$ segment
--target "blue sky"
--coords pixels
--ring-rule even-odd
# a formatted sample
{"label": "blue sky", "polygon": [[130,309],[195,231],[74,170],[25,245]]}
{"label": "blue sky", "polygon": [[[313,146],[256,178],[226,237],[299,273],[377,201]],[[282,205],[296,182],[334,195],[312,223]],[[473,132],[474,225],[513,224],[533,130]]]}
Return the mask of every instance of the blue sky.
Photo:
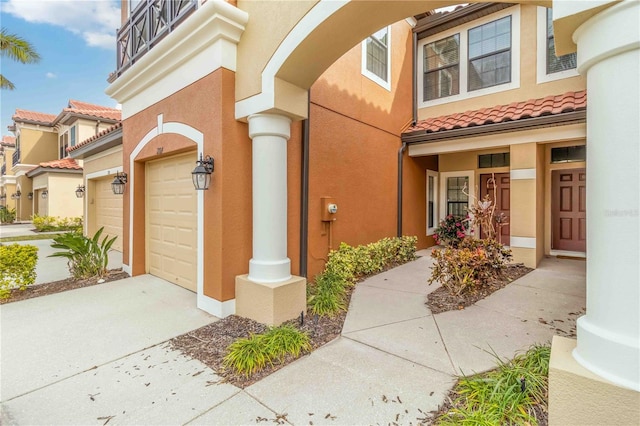
{"label": "blue sky", "polygon": [[58,115],[66,105],[69,99],[73,99],[113,107],[118,103],[103,93],[108,85],[106,78],[116,68],[115,44],[115,32],[120,23],[120,0],[1,0],[0,5],[0,25],[10,33],[20,35],[33,45],[42,58],[38,64],[19,64],[3,57],[1,61],[1,73],[17,86],[14,91],[0,90],[1,113],[0,118],[0,131],[2,135],[11,135],[6,126],[13,124],[11,118],[16,108],[38,111]]}

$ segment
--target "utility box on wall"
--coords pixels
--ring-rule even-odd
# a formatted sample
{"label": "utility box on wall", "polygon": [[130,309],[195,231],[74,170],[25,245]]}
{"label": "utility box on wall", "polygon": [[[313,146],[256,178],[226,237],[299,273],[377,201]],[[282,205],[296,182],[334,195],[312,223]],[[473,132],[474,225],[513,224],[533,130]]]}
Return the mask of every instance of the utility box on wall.
{"label": "utility box on wall", "polygon": [[336,220],[337,206],[333,197],[321,197],[321,220],[324,222],[330,222]]}

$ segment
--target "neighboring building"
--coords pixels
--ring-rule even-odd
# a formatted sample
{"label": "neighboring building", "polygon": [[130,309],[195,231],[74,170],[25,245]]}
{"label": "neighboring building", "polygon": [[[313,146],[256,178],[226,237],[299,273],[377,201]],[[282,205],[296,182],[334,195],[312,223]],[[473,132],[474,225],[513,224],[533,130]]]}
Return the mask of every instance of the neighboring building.
{"label": "neighboring building", "polygon": [[12,118],[15,123],[8,128],[15,133],[16,141],[16,149],[12,156],[12,171],[15,175],[16,185],[15,197],[17,220],[22,221],[30,220],[34,214],[64,217],[81,217],[83,213],[83,202],[75,198],[75,191],[82,182],[82,164],[67,158],[67,149],[119,122],[120,116],[119,110],[74,100],[70,100],[67,106],[57,115],[48,114],[17,109]]}
{"label": "neighboring building", "polygon": [[0,205],[11,209],[15,208],[15,197],[16,179],[12,170],[12,163],[13,153],[15,150],[15,137],[11,136],[3,136],[0,145]]}
{"label": "neighboring building", "polygon": [[576,72],[576,54],[571,54],[557,58],[554,53],[554,40],[550,9],[523,4],[480,3],[421,18],[414,30],[417,36],[417,122],[403,134],[410,158],[431,158],[435,167],[426,169],[428,217],[426,233],[431,234],[446,214],[464,216],[470,201],[465,192],[480,198],[497,194],[497,211],[504,214],[509,224],[502,228],[501,240],[514,252],[514,260],[535,268],[545,254],[586,257],[586,80]]}
{"label": "neighboring building", "polygon": [[122,251],[123,241],[122,231],[123,227],[123,195],[114,194],[111,185],[116,174],[122,172],[122,124],[118,123],[66,150],[72,159],[83,160],[83,191],[82,196],[84,203],[84,234],[90,236],[94,235],[100,228],[104,228],[103,235],[117,238],[112,246],[113,250]]}

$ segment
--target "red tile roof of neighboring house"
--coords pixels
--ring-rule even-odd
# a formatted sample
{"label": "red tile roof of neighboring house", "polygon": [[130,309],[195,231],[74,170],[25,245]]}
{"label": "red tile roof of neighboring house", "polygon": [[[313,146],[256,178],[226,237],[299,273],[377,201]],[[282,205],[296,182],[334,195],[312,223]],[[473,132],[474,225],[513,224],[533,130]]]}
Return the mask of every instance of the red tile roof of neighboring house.
{"label": "red tile roof of neighboring house", "polygon": [[11,118],[15,121],[28,121],[41,123],[46,124],[52,124],[56,117],[56,115],[31,111],[20,109],[16,109],[14,114]]}
{"label": "red tile roof of neighboring house", "polygon": [[15,137],[13,136],[2,136],[2,140],[1,142],[2,146],[7,146],[11,147],[15,146]]}
{"label": "red tile roof of neighboring house", "polygon": [[522,102],[515,102],[510,104],[459,113],[421,120],[402,133],[424,132],[431,133],[457,129],[526,119],[549,115],[553,115],[576,111],[585,110],[587,105],[587,94],[585,90],[576,92],[568,92],[564,94],[537,99],[533,99]]}
{"label": "red tile roof of neighboring house", "polygon": [[122,127],[122,122],[119,122],[114,125],[85,140],[74,146],[67,148],[67,152],[71,152],[82,147],[87,145],[113,132],[117,129]]}
{"label": "red tile roof of neighboring house", "polygon": [[46,162],[41,163],[36,167],[32,170],[39,167],[46,168],[65,169],[76,170],[82,170],[82,167],[77,163],[75,159],[69,158],[64,158],[66,159],[57,160]]}
{"label": "red tile roof of neighboring house", "polygon": [[69,106],[63,109],[63,112],[70,112],[85,115],[114,120],[121,120],[121,111],[117,109],[74,100],[69,100]]}

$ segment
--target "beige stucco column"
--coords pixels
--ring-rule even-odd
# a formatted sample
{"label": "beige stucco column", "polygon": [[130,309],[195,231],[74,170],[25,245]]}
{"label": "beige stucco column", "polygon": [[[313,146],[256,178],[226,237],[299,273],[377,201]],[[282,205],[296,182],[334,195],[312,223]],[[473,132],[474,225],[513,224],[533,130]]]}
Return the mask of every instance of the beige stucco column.
{"label": "beige stucco column", "polygon": [[529,267],[535,268],[543,254],[542,247],[543,242],[540,233],[543,229],[543,213],[542,206],[543,194],[541,160],[543,154],[542,147],[534,143],[512,145],[510,149],[510,202],[511,206],[509,223],[510,227],[510,247],[514,257],[514,261],[523,263]]}
{"label": "beige stucco column", "polygon": [[[640,257],[639,183],[640,145],[640,1],[624,0],[601,11],[582,22],[573,33],[573,39],[578,47],[578,71],[587,76],[588,103],[587,122],[587,311],[577,322],[577,344],[554,339],[550,369],[550,424],[640,424],[640,271],[638,264]],[[559,4],[558,17],[585,14],[589,5],[602,2],[553,2]]]}
{"label": "beige stucco column", "polygon": [[306,279],[292,276],[290,260],[287,256],[287,142],[290,136],[290,127],[291,121],[287,116],[276,114],[255,114],[248,117],[249,125],[249,135],[252,140],[252,174],[253,232],[253,256],[249,263],[249,274],[236,278],[236,314],[269,324],[277,324],[300,315],[306,306]]}

